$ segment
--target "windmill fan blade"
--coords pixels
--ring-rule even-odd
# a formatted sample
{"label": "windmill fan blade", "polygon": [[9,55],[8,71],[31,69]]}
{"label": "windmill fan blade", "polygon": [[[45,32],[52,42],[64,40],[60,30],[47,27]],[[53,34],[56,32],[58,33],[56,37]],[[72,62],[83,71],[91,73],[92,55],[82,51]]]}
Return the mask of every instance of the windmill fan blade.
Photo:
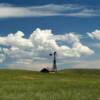
{"label": "windmill fan blade", "polygon": [[51,56],[52,56],[52,54],[48,54]]}

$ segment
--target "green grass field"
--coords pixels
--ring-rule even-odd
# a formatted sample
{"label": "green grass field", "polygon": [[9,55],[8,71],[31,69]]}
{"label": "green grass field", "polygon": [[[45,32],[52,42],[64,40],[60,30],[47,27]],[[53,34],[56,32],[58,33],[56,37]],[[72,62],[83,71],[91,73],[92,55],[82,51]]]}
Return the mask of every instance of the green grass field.
{"label": "green grass field", "polygon": [[60,71],[56,73],[44,73],[29,71],[10,70],[0,70],[0,100],[100,100],[100,70],[68,70]]}

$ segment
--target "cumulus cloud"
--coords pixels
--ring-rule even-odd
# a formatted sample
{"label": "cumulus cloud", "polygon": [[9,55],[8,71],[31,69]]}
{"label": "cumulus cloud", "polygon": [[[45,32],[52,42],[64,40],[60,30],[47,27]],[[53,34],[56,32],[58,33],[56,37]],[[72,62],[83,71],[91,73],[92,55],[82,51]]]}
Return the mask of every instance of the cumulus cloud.
{"label": "cumulus cloud", "polygon": [[90,33],[89,32],[87,33],[90,38],[100,40],[100,30],[96,30]]}
{"label": "cumulus cloud", "polygon": [[[31,34],[30,38],[29,38],[37,49],[38,50],[42,50],[47,51],[45,50],[49,51],[51,50],[59,52],[59,54],[64,55],[62,56],[73,57],[78,57],[82,55],[91,55],[93,52],[91,49],[81,43],[80,40],[79,36],[74,34],[75,33],[68,33],[64,35],[61,35],[57,36],[59,35],[54,35],[51,30],[43,30],[37,29]],[[57,40],[62,41],[70,42],[72,43],[71,46],[63,45],[59,45],[57,44]]]}
{"label": "cumulus cloud", "polygon": [[74,32],[70,32],[70,33],[63,35],[57,35],[53,37],[57,40],[67,41],[72,42],[79,42],[80,40],[80,39],[79,35],[75,35],[75,33]]}
{"label": "cumulus cloud", "polygon": [[0,12],[3,12],[1,13],[0,14],[0,18],[4,18],[15,17],[36,17],[40,16],[38,17],[43,16],[67,16],[82,17],[87,17],[100,16],[100,9],[98,8],[97,10],[93,9],[88,8],[90,7],[79,6],[81,5],[68,4],[64,4],[60,5],[52,4],[45,5],[35,6],[21,7],[10,4],[1,3],[0,6]]}
{"label": "cumulus cloud", "polygon": [[[24,33],[20,31],[16,32],[15,34],[11,33],[4,37],[0,37],[0,41],[1,53],[0,58],[2,58],[0,62],[2,63],[3,62],[8,60],[9,58],[10,62],[10,63],[19,65],[20,64],[25,66],[26,65],[35,65],[36,61],[41,62],[39,63],[44,63],[44,64],[48,62],[49,63],[48,57],[49,59],[49,53],[54,52],[52,51],[57,51],[57,54],[59,59],[63,58],[72,57],[79,57],[83,55],[90,55],[94,53],[93,49],[92,51],[88,46],[82,44],[80,40],[80,37],[74,33],[68,33],[61,35],[54,35],[51,30],[45,29],[47,30],[42,30],[38,28],[36,30],[32,32],[28,38],[25,38]],[[59,45],[58,41],[62,42],[63,41],[67,42],[65,43],[70,43],[70,46],[65,44],[63,45]]]}
{"label": "cumulus cloud", "polygon": [[8,34],[8,36],[4,37],[0,37],[0,45],[10,46],[21,47],[19,48],[24,47],[32,47],[33,45],[30,40],[23,38],[24,34],[23,32],[19,31],[18,32],[14,34],[10,33],[12,34]]}

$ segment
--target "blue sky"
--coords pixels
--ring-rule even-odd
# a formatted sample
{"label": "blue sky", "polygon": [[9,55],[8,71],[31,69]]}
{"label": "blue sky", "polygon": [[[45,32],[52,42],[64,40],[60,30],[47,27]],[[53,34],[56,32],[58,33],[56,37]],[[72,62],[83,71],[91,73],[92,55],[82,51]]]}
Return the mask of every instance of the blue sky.
{"label": "blue sky", "polygon": [[[33,66],[40,66],[39,69],[41,66],[51,66],[51,64],[49,60],[52,59],[46,55],[49,52],[47,45],[50,45],[53,50],[58,50],[58,52],[59,53],[63,52],[65,53],[60,54],[61,58],[58,54],[58,61],[62,61],[58,63],[58,65],[60,69],[67,68],[77,68],[75,67],[82,68],[100,68],[99,66],[95,66],[95,64],[100,64],[100,11],[100,0],[33,0],[0,0],[0,13],[1,11],[0,18],[0,37],[1,59],[1,67],[14,68],[13,65],[16,68],[29,69],[38,69]],[[48,49],[45,51],[44,49],[39,51],[34,49],[39,47],[47,47]],[[37,39],[33,37],[37,37],[41,40],[44,44],[39,43],[33,39]],[[31,68],[26,67],[29,66],[23,62],[25,62],[25,61],[32,66]],[[23,56],[25,57],[14,57],[14,55],[18,55],[18,54]],[[21,45],[17,45],[20,44],[17,39],[21,40]],[[49,43],[47,41],[51,41],[53,42],[48,44]],[[52,37],[52,40],[47,39]],[[40,37],[37,35],[43,35]],[[45,39],[46,43],[43,42],[44,40]],[[36,52],[36,55],[34,55],[34,52]],[[72,54],[68,54],[66,53],[71,53],[72,51]],[[10,34],[10,39],[8,38],[9,36]],[[46,54],[42,52],[47,52]],[[16,42],[17,43],[12,43],[12,42]],[[36,61],[36,64],[33,63]],[[48,36],[44,35],[48,34]],[[16,41],[13,40],[14,38]],[[31,47],[34,46],[35,44],[35,47]],[[29,42],[31,41],[32,43]],[[45,45],[47,42],[46,46]],[[44,55],[41,54],[43,53]],[[42,63],[37,63],[40,62]],[[81,65],[83,64],[84,66]],[[23,66],[25,67],[20,67]]]}

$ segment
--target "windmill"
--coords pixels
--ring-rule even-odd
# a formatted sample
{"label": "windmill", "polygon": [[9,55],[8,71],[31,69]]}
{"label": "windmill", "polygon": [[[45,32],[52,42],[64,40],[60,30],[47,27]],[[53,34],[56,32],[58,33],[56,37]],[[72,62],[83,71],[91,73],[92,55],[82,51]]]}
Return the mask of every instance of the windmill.
{"label": "windmill", "polygon": [[56,52],[52,52],[54,53],[51,53],[48,55],[53,56],[53,67],[52,71],[56,72],[57,71],[56,60]]}

